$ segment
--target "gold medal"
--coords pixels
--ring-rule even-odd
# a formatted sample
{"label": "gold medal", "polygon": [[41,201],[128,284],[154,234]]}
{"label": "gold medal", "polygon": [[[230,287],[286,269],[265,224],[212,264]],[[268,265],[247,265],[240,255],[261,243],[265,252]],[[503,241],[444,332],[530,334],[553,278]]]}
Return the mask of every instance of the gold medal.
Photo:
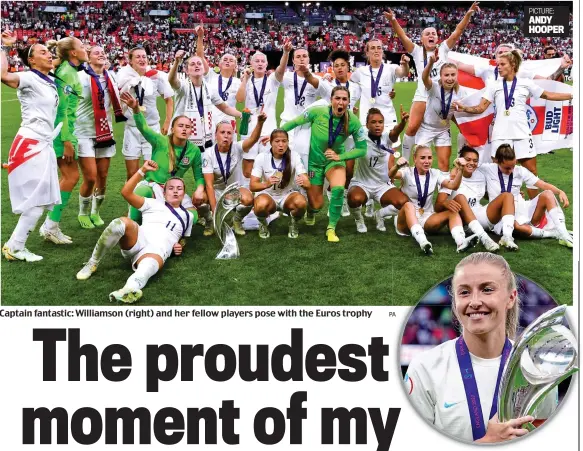
{"label": "gold medal", "polygon": [[503,113],[507,116],[511,115],[510,114],[510,111],[509,110],[505,110],[505,113]]}
{"label": "gold medal", "polygon": [[371,104],[375,104],[376,101],[375,98],[371,98],[370,102]]}
{"label": "gold medal", "polygon": [[421,208],[419,210],[420,215],[423,215],[424,214],[424,210],[425,209]]}
{"label": "gold medal", "polygon": [[442,119],[441,122],[442,125],[447,125],[447,121],[446,119]]}
{"label": "gold medal", "polygon": [[278,178],[281,182],[283,175],[284,174],[280,171],[277,171],[274,173],[274,177]]}
{"label": "gold medal", "polygon": [[141,106],[140,104],[139,109],[141,112],[146,112],[146,107],[142,105]]}

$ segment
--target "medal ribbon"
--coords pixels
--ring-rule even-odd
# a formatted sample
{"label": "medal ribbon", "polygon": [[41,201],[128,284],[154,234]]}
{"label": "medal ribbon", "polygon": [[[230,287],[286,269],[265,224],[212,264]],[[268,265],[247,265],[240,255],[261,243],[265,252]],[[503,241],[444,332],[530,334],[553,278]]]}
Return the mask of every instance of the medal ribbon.
{"label": "medal ribbon", "polygon": [[494,71],[495,80],[497,80],[499,75],[499,71],[497,66]]}
{"label": "medal ribbon", "polygon": [[[335,78],[336,86],[342,86],[341,82],[339,82],[337,78],[336,80]],[[345,86],[348,90],[349,88],[349,81],[347,81]]]}
{"label": "medal ribbon", "polygon": [[219,167],[222,176],[225,184],[226,185],[229,178],[231,174],[230,172],[231,160],[231,146],[229,149],[226,160],[226,172],[225,170],[220,153],[218,150],[218,144],[215,144],[215,154]]}
{"label": "medal ribbon", "polygon": [[430,180],[430,171],[427,172],[426,177],[424,188],[424,193],[421,192],[421,185],[419,176],[416,166],[414,169],[414,174],[416,185],[417,190],[419,207],[424,208],[428,196]]}
{"label": "medal ribbon", "polygon": [[258,92],[255,85],[255,80],[254,75],[252,79],[252,84],[254,92],[254,95],[256,103],[256,107],[258,108],[262,106],[263,104],[263,100],[264,92],[266,87],[267,79],[267,74],[264,75],[260,93],[258,93]]}
{"label": "medal ribbon", "polygon": [[446,121],[448,116],[453,96],[453,88],[450,92],[450,96],[446,107],[445,102],[445,91],[443,86],[441,86],[441,114],[443,119]]}
{"label": "medal ribbon", "polygon": [[171,172],[171,176],[173,176],[177,173],[178,169],[178,165],[180,161],[182,161],[183,158],[185,154],[189,143],[187,141],[181,152],[179,157],[175,163],[175,168]]}
{"label": "medal ribbon", "polygon": [[[468,348],[462,336],[460,336],[456,342],[456,352],[467,401],[469,411],[473,437],[474,442],[475,441],[485,436],[486,431],[478,389]],[[506,338],[503,349],[490,413],[488,420],[492,418],[497,412],[498,394],[499,387],[504,367],[512,348],[511,342]]]}
{"label": "medal ribbon", "polygon": [[[31,69],[31,72],[35,73],[38,76],[53,86],[57,87],[55,81],[51,79],[46,75],[36,69]],[[50,75],[56,78],[57,77],[53,74],[49,72],[49,76]]]}
{"label": "medal ribbon", "polygon": [[190,215],[189,215],[187,210],[181,205],[179,207],[186,215],[186,225],[184,222],[182,218],[174,208],[168,202],[164,202],[166,206],[179,221],[183,229],[181,236],[181,240],[183,238],[188,228],[190,220]]}
{"label": "medal ribbon", "polygon": [[498,175],[500,183],[501,189],[501,193],[509,192],[510,194],[512,187],[513,177],[513,173],[510,173],[509,178],[508,184],[509,185],[505,186],[503,175],[499,167],[498,169]]}
{"label": "medal ribbon", "polygon": [[203,122],[204,122],[205,119],[204,114],[203,93],[204,88],[204,84],[201,85],[200,98],[197,95],[196,91],[196,87],[193,86],[191,81],[191,86],[193,87],[195,100],[196,100],[197,108],[200,116]]}
{"label": "medal ribbon", "polygon": [[134,87],[139,104],[139,106],[143,106],[143,102],[145,93],[145,88],[142,89],[141,93],[140,95],[139,86],[141,85],[141,81],[139,84]]}
{"label": "medal ribbon", "polygon": [[384,66],[381,62],[381,66],[379,68],[376,79],[374,78],[371,65],[369,67],[371,78],[371,99],[375,99],[377,94],[378,88],[382,74]]}
{"label": "medal ribbon", "polygon": [[343,121],[341,117],[339,121],[339,122],[334,130],[333,124],[333,120],[334,116],[332,110],[330,106],[329,113],[329,131],[328,144],[328,148],[332,149],[332,147],[336,139],[340,134],[342,129],[343,123]]}
{"label": "medal ribbon", "polygon": [[223,77],[219,74],[218,86],[219,96],[225,101],[227,100],[228,96],[228,91],[232,83],[233,79],[233,77],[231,76],[224,91],[223,92],[222,85],[222,79]]}
{"label": "medal ribbon", "polygon": [[301,89],[298,95],[298,78],[297,73],[294,72],[294,87],[295,101],[295,105],[298,105],[302,97],[304,92],[307,85],[307,81],[308,80],[304,79]]}
{"label": "medal ribbon", "polygon": [[387,148],[383,143],[382,145],[381,138],[379,137],[373,137],[369,132],[369,137],[376,145],[378,149],[383,150],[392,154],[394,154],[394,153],[393,149]]}
{"label": "medal ribbon", "polygon": [[283,157],[279,168],[275,165],[275,162],[272,154],[271,159],[271,165],[273,169],[280,172],[284,172],[286,167],[286,161]]}
{"label": "medal ribbon", "polygon": [[505,101],[505,108],[507,112],[510,108],[512,103],[513,97],[517,82],[517,77],[515,76],[512,82],[512,87],[511,85],[510,93],[508,93],[508,89],[506,80],[503,80],[503,84]]}

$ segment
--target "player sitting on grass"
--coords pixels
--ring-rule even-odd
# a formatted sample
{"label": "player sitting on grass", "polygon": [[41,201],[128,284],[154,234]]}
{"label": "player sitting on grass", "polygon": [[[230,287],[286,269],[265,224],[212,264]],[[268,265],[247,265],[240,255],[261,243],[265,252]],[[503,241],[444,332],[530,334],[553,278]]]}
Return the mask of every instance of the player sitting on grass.
{"label": "player sitting on grass", "polygon": [[130,205],[139,209],[142,214],[142,226],[127,217],[115,218],[103,232],[96,245],[89,261],[77,274],[77,279],[86,280],[96,271],[97,267],[107,251],[119,243],[123,257],[131,260],[135,272],[127,281],[124,287],[109,294],[110,302],[115,300],[127,303],[133,303],[142,297],[142,290],[153,275],[157,273],[171,253],[181,255],[184,244],[183,238],[190,235],[193,223],[197,220],[196,214],[185,209],[181,204],[185,194],[185,185],[182,179],[175,177],[168,179],[164,187],[164,202],[160,199],[145,198],[134,193],[134,189],[145,173],[158,170],[158,165],[149,159],[126,183],[120,193]]}

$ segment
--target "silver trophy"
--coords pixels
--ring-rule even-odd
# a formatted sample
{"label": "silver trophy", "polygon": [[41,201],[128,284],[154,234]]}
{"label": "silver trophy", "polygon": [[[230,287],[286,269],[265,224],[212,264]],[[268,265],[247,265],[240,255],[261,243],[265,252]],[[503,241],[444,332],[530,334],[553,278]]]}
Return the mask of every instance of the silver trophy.
{"label": "silver trophy", "polygon": [[[528,415],[533,415],[537,407],[549,393],[561,382],[578,371],[577,365],[577,342],[572,332],[562,324],[565,318],[566,306],[560,306],[546,312],[528,326],[514,344],[510,354],[506,362],[498,393],[498,414],[500,423]],[[530,423],[524,426],[531,431],[535,427]]]}
{"label": "silver trophy", "polygon": [[217,201],[214,216],[215,229],[219,238],[223,244],[222,250],[217,254],[216,259],[234,259],[240,256],[239,250],[235,235],[232,229],[225,220],[228,214],[236,208],[241,202],[241,196],[238,183],[234,183],[226,187],[223,193]]}

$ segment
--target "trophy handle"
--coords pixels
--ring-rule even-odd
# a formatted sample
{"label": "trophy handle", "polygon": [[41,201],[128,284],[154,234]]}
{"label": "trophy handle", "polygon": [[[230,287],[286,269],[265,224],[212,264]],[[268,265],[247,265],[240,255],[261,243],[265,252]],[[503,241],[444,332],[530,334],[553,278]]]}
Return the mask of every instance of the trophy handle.
{"label": "trophy handle", "polygon": [[240,255],[238,244],[234,233],[232,228],[226,224],[223,224],[223,247],[219,253],[217,254],[216,259],[237,259]]}
{"label": "trophy handle", "polygon": [[234,233],[231,227],[227,224],[225,220],[228,214],[236,208],[240,204],[239,183],[234,183],[226,187],[222,195],[217,201],[213,219],[216,231],[219,238],[223,245],[221,251],[217,254],[216,259],[237,259],[240,255],[238,244]]}

